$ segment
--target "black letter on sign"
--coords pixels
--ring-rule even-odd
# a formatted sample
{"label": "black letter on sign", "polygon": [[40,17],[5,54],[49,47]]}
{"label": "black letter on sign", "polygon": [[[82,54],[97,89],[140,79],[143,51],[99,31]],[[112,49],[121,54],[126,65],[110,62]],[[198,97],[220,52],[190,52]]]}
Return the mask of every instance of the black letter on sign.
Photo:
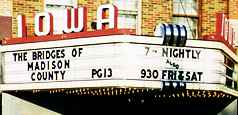
{"label": "black letter on sign", "polygon": [[96,69],[92,69],[92,77],[93,79],[96,74],[97,76],[97,70]]}
{"label": "black letter on sign", "polygon": [[35,78],[33,76],[35,75],[34,71],[31,75],[32,82],[33,81],[35,81]]}
{"label": "black letter on sign", "polygon": [[167,74],[167,70],[162,70],[162,79],[166,79],[164,78],[167,76],[166,72]]}
{"label": "black letter on sign", "polygon": [[79,49],[74,48],[72,51],[72,56],[74,57],[78,57],[76,56],[80,57],[82,52],[81,50],[83,50],[83,48],[77,48]]}
{"label": "black letter on sign", "polygon": [[33,68],[33,62],[28,62],[28,71],[32,70],[31,71],[34,69]]}

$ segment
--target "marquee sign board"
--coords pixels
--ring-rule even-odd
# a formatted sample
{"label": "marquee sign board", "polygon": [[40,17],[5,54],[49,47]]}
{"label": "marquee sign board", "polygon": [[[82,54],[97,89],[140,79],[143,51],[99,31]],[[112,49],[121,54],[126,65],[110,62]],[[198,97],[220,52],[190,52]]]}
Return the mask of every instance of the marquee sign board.
{"label": "marquee sign board", "polygon": [[48,83],[46,82],[71,81],[83,81],[106,80],[121,80],[170,81],[213,83],[225,83],[225,76],[224,55],[220,50],[199,48],[198,48],[163,46],[159,45],[134,43],[117,43],[98,44],[90,45],[83,45],[66,47],[50,48],[30,50],[3,52],[4,67],[3,70],[3,83],[30,83],[41,82]]}

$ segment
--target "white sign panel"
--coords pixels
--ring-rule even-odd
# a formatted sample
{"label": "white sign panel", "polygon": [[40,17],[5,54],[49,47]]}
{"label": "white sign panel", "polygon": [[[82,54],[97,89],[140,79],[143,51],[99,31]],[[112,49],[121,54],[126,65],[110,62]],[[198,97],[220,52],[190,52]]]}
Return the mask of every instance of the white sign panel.
{"label": "white sign panel", "polygon": [[221,51],[213,49],[194,48],[174,47],[155,45],[124,43],[116,43],[112,44],[106,44],[90,45],[66,47],[46,49],[29,50],[9,52],[3,52],[4,60],[4,71],[3,69],[4,78],[3,79],[4,83],[18,83],[41,82],[66,81],[74,81],[83,80],[85,81],[106,79],[111,80],[164,80],[175,80],[187,82],[223,83],[225,78],[224,56]]}

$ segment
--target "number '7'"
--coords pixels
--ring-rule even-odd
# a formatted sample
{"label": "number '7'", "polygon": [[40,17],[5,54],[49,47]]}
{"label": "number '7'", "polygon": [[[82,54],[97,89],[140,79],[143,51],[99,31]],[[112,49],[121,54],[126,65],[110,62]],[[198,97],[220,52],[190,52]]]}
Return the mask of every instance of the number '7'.
{"label": "number '7'", "polygon": [[148,51],[146,51],[146,56],[147,56],[150,49],[150,47],[146,47],[144,48]]}

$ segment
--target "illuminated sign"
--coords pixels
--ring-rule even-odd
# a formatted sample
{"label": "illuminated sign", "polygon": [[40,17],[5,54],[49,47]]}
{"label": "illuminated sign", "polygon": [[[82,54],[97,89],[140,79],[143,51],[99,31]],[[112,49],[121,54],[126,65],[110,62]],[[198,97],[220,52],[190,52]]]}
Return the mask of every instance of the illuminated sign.
{"label": "illuminated sign", "polygon": [[215,83],[224,83],[225,76],[224,56],[221,51],[212,49],[176,47],[144,44],[135,44],[131,43],[127,44],[119,43],[111,43],[107,44],[101,44],[77,46],[53,48],[30,50],[15,51],[3,53],[4,64],[3,75],[3,83],[21,83],[44,82],[69,81],[77,81],[84,80],[82,81],[103,80],[137,80],[170,81],[192,82]]}
{"label": "illuminated sign", "polygon": [[[62,20],[62,23],[63,27],[61,30],[65,33],[80,32],[87,31],[87,8],[85,7],[80,7],[82,8],[66,9],[65,8],[64,14],[67,20],[66,21]],[[106,25],[108,25],[108,29],[112,29],[117,28],[117,21],[118,11],[117,7],[111,4],[104,4],[106,5],[101,5],[97,10],[97,16],[96,23],[97,21],[96,28],[97,30],[101,30],[106,28]],[[34,29],[35,35],[40,36],[53,35],[53,28],[54,18],[52,14],[47,12],[42,12],[44,13],[39,13],[35,15],[34,20]],[[24,15],[19,15],[17,19],[18,19],[18,37],[27,37],[27,33],[26,18]],[[107,18],[106,15],[106,11],[108,11],[109,12]]]}
{"label": "illuminated sign", "polygon": [[234,28],[231,25],[227,16],[223,13],[219,13],[217,14],[216,29],[216,34],[220,36],[220,40],[221,40],[228,43],[228,45],[231,45],[232,47],[233,43],[233,42],[235,38]]}
{"label": "illuminated sign", "polygon": [[204,39],[207,40],[218,41],[223,43],[234,52],[235,52],[234,46],[235,34],[234,28],[232,26],[227,16],[223,13],[217,13],[216,18],[216,32],[214,34],[208,35],[203,36]]}

